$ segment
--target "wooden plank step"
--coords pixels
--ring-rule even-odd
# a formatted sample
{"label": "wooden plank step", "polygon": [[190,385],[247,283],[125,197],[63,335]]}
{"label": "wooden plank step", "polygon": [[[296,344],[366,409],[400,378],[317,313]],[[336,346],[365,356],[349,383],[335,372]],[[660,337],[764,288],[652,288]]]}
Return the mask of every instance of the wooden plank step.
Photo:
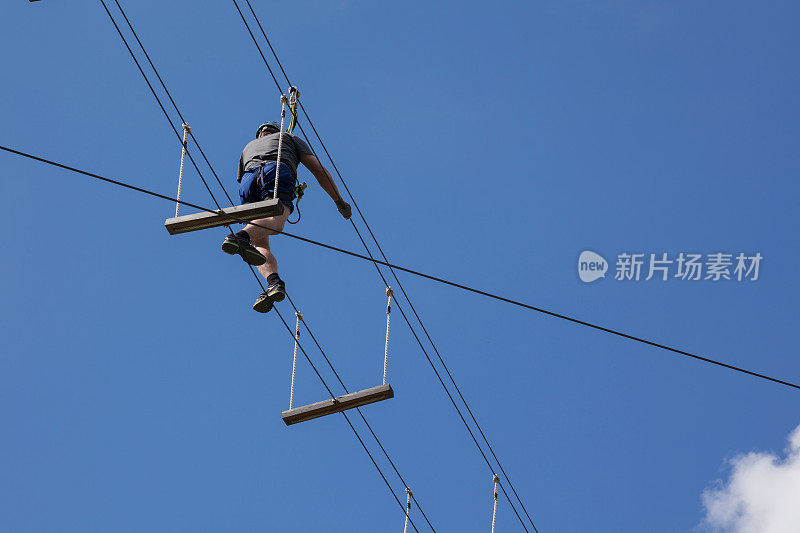
{"label": "wooden plank step", "polygon": [[204,212],[170,218],[166,220],[164,224],[168,232],[172,235],[236,223],[237,221],[226,215],[230,215],[240,220],[250,221],[279,215],[283,213],[284,206],[278,199],[267,199],[262,201],[227,208],[211,212]]}
{"label": "wooden plank step", "polygon": [[394,397],[393,388],[388,384],[375,387],[333,398],[282,412],[282,418],[287,426],[297,423],[373,403]]}

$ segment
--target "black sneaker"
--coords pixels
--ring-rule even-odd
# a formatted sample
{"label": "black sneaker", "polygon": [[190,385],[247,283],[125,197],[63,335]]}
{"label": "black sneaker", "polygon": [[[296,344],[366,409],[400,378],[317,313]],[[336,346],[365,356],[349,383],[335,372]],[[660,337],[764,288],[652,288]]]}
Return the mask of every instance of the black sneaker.
{"label": "black sneaker", "polygon": [[256,266],[263,265],[267,260],[255,247],[250,244],[249,240],[230,233],[224,240],[222,244],[222,251],[231,255],[239,254],[246,263]]}
{"label": "black sneaker", "polygon": [[279,279],[269,283],[267,287],[266,293],[269,298],[274,302],[279,302],[283,300],[286,296],[285,289],[285,283]]}
{"label": "black sneaker", "polygon": [[259,296],[253,305],[253,309],[258,312],[263,313],[267,313],[272,309],[273,305],[273,301],[268,295],[267,291],[263,291]]}

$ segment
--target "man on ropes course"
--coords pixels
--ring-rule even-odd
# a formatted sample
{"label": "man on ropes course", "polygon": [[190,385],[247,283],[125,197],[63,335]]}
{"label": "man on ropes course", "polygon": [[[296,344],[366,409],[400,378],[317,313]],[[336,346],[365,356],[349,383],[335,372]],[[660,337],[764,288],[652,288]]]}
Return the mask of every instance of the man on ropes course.
{"label": "man on ropes course", "polygon": [[279,124],[272,120],[260,125],[256,133],[256,138],[245,146],[239,161],[237,179],[240,184],[239,191],[242,204],[257,202],[273,197],[275,184],[277,160],[280,153],[280,166],[278,178],[278,198],[284,206],[283,214],[253,221],[235,234],[229,234],[222,243],[222,250],[229,254],[239,254],[246,263],[256,266],[267,282],[267,288],[257,299],[253,305],[255,311],[265,313],[271,310],[274,302],[281,302],[285,297],[285,285],[278,275],[276,259],[270,248],[268,237],[282,231],[288,218],[294,210],[293,201],[296,197],[295,189],[298,161],[310,170],[322,188],[334,201],[339,212],[347,220],[351,215],[351,206],[342,199],[329,171],[319,161],[301,138],[288,132],[281,133]]}

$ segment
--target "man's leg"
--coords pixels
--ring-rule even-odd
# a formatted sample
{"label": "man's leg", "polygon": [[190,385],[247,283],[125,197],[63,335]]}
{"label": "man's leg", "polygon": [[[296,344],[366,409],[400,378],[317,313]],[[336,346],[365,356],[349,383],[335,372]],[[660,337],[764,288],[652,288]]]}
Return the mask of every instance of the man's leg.
{"label": "man's leg", "polygon": [[284,209],[283,215],[257,220],[246,226],[244,230],[250,237],[251,243],[266,259],[265,263],[257,267],[262,276],[267,280],[267,288],[257,299],[253,306],[254,311],[265,313],[271,310],[274,302],[282,301],[285,296],[285,286],[277,273],[277,261],[270,248],[269,237],[282,230],[289,215],[289,209]]}
{"label": "man's leg", "polygon": [[265,263],[257,267],[259,271],[266,280],[270,275],[277,273],[277,262],[275,257],[270,248],[269,241],[269,235],[277,235],[277,231],[282,231],[289,216],[289,209],[284,205],[284,212],[280,215],[257,220],[245,226],[244,231],[248,233],[252,245],[267,259]]}

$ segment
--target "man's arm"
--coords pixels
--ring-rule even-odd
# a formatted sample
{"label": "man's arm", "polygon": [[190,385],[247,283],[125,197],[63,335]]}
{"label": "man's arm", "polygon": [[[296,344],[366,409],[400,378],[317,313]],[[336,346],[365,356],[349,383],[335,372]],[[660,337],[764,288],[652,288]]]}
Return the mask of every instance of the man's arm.
{"label": "man's arm", "polygon": [[345,219],[349,219],[351,214],[350,206],[344,201],[330,173],[318,160],[313,154],[301,154],[300,161],[314,176],[320,185],[336,204],[339,211]]}

